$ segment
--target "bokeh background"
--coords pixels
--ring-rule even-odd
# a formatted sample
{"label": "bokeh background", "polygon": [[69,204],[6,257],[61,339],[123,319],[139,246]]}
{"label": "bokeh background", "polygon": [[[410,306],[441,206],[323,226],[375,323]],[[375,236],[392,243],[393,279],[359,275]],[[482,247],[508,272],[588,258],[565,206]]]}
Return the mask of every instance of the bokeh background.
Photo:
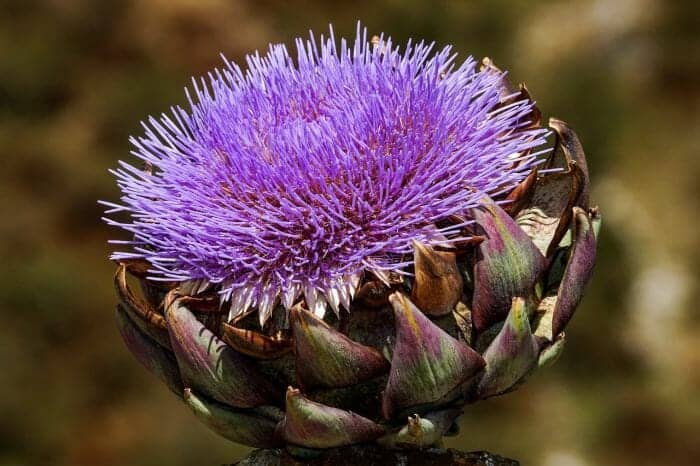
{"label": "bokeh background", "polygon": [[695,1],[637,0],[420,2],[403,0],[274,2],[257,0],[49,1],[0,1],[0,310],[0,465],[215,465],[240,458],[247,450],[222,440],[200,425],[186,408],[131,358],[120,341],[113,320],[112,266],[106,239],[120,235],[102,224],[97,199],[117,199],[118,192],[107,170],[129,154],[128,135],[140,132],[140,120],[184,101],[183,88],[190,78],[221,64],[219,52],[239,61],[246,52],[305,35],[309,28],[324,32],[331,21],[338,35],[352,35],[358,18],[373,32],[385,31],[401,43],[411,36],[455,45],[461,55],[490,56],[517,81],[526,81],[544,113],[565,119],[577,130],[585,146],[594,183],[593,192],[604,217],[596,275],[568,333],[568,346],[559,362],[514,393],[467,408],[460,435],[446,444],[463,449],[486,449],[536,465],[700,465],[700,360],[698,299],[700,184],[700,11]]}

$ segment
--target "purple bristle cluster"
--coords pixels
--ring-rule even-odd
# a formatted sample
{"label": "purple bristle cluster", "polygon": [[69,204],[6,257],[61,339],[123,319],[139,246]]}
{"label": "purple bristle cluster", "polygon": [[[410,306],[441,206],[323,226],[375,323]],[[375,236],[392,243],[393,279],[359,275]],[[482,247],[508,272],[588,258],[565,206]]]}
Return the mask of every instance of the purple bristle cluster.
{"label": "purple bristle cluster", "polygon": [[113,253],[113,259],[145,258],[152,264],[151,278],[195,283],[195,291],[214,285],[234,315],[257,306],[264,321],[277,301],[289,307],[303,294],[309,308],[321,314],[327,301],[335,309],[349,304],[362,271],[403,271],[412,259],[412,240],[435,245],[464,239],[464,222],[470,222],[468,213],[485,195],[496,196],[512,188],[530,172],[538,160],[530,150],[544,143],[544,129],[525,129],[533,103],[522,99],[509,105],[499,105],[504,99],[503,74],[493,70],[479,71],[472,57],[459,64],[449,46],[435,52],[433,44],[409,44],[402,50],[384,37],[372,44],[359,26],[354,44],[329,38],[297,40],[295,57],[282,45],[271,45],[267,54],[247,56],[245,71],[233,62],[193,83],[189,111],[176,106],[169,115],[147,119],[144,136],[131,138],[133,154],[145,164],[145,169],[122,162],[114,172],[123,194],[120,204],[107,203],[110,214],[128,212],[129,221],[105,220],[132,233],[130,241],[121,241],[130,251]]}

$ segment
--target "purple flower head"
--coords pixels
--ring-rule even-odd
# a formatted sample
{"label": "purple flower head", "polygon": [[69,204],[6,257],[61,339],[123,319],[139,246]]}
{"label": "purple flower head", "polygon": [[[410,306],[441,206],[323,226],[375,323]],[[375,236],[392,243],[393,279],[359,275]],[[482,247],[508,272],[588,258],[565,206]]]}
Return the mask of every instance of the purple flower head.
{"label": "purple flower head", "polygon": [[152,263],[152,279],[184,281],[195,291],[214,285],[234,316],[256,306],[264,321],[278,301],[288,307],[303,296],[308,307],[321,315],[328,301],[336,311],[339,304],[349,306],[361,272],[403,271],[411,263],[413,239],[432,245],[464,240],[464,222],[454,222],[455,216],[469,222],[468,212],[486,195],[494,196],[513,188],[538,162],[531,149],[545,142],[543,129],[525,129],[533,103],[525,100],[499,106],[504,97],[503,74],[492,69],[480,72],[471,56],[460,64],[449,46],[434,52],[434,44],[408,44],[402,50],[387,39],[369,43],[366,31],[359,28],[354,43],[328,38],[297,40],[295,57],[282,45],[271,45],[266,55],[253,54],[246,58],[247,71],[232,62],[193,83],[189,111],[175,106],[169,115],[148,119],[143,136],[131,138],[134,155],[146,163],[147,170],[122,162],[114,172],[123,194],[120,204],[107,203],[110,213],[128,211],[130,221],[105,220],[132,233],[128,252],[114,252],[113,259],[143,258]]}

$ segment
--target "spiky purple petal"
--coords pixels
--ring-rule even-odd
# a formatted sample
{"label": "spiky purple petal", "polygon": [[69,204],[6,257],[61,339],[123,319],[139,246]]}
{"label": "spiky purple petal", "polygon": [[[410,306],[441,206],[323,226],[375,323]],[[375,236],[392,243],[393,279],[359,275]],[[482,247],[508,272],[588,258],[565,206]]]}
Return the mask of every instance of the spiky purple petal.
{"label": "spiky purple petal", "polygon": [[516,186],[537,162],[529,150],[543,143],[544,129],[525,129],[532,102],[525,100],[501,107],[503,74],[490,69],[479,72],[471,56],[459,65],[449,45],[434,53],[434,44],[408,44],[402,51],[387,38],[372,46],[359,26],[354,44],[328,38],[297,40],[294,58],[283,45],[271,45],[267,54],[246,57],[247,71],[226,60],[225,68],[193,82],[189,111],[176,106],[169,115],[148,118],[143,136],[131,138],[134,155],[147,165],[145,170],[123,162],[114,172],[123,193],[121,204],[107,203],[109,216],[126,211],[131,217],[126,223],[110,218],[106,221],[133,233],[129,251],[114,253],[113,259],[142,258],[152,263],[151,278],[216,284],[225,301],[236,301],[232,316],[255,306],[267,312],[278,299],[289,307],[298,293],[303,292],[312,311],[321,316],[328,300],[334,308],[348,301],[357,286],[350,281],[363,270],[388,271],[403,268],[410,259],[413,239],[431,245],[463,236],[460,226],[434,226],[454,214],[465,215],[486,195],[495,195]]}

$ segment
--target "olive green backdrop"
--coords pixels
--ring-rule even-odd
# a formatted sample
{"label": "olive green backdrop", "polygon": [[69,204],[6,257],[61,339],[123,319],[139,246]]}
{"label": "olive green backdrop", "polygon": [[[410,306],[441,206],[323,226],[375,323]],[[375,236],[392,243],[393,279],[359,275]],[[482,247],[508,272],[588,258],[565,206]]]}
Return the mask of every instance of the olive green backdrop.
{"label": "olive green backdrop", "polygon": [[695,2],[652,0],[425,2],[409,1],[297,2],[190,0],[123,1],[48,1],[0,1],[0,465],[215,465],[241,457],[247,450],[220,439],[200,425],[186,408],[131,358],[120,341],[113,322],[112,264],[108,262],[107,239],[121,234],[102,225],[97,199],[117,199],[118,192],[107,170],[129,154],[128,135],[140,132],[139,120],[184,101],[183,88],[190,78],[221,64],[219,52],[239,61],[245,52],[265,48],[270,41],[289,43],[312,28],[320,32],[332,21],[338,34],[353,35],[357,18],[373,33],[385,31],[401,42],[412,37],[454,44],[461,55],[490,56],[517,81],[525,81],[545,114],[563,118],[577,130],[588,153],[595,198],[604,215],[597,269],[587,295],[568,331],[568,346],[559,362],[514,393],[467,408],[460,435],[446,444],[463,449],[488,449],[533,465],[700,465],[700,358],[698,304],[700,169],[700,12]]}

